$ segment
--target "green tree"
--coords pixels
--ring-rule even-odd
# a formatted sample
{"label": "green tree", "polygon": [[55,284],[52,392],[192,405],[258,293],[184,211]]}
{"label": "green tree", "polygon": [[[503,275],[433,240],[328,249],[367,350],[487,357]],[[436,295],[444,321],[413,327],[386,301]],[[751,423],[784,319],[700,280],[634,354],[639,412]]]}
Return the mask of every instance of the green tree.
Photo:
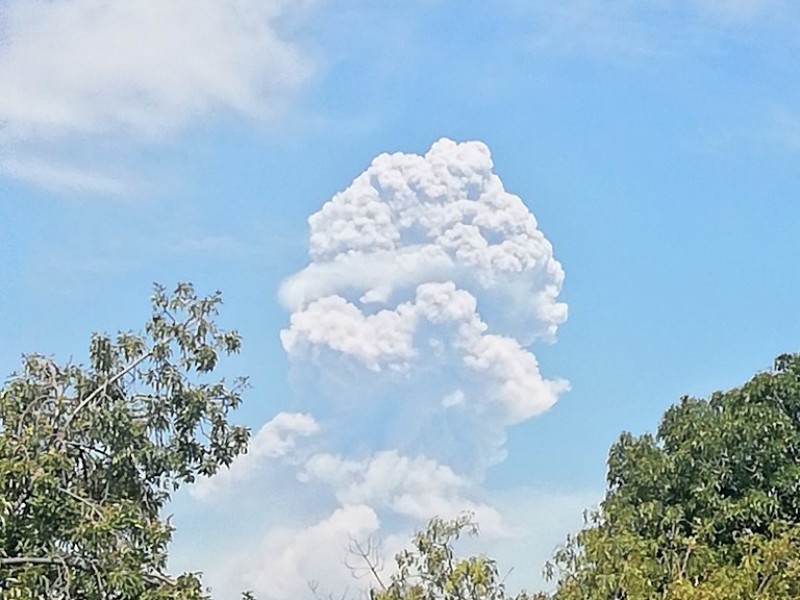
{"label": "green tree", "polygon": [[556,600],[680,600],[800,599],[800,355],[784,355],[776,359],[773,371],[758,374],[743,387],[713,394],[707,401],[686,397],[665,413],[656,435],[633,436],[625,432],[611,449],[608,461],[608,489],[604,500],[583,531],[572,537],[556,555],[551,573],[558,581]]}
{"label": "green tree", "polygon": [[222,296],[199,297],[190,284],[180,284],[171,295],[158,285],[152,298],[153,312],[142,334],[94,335],[91,340],[88,366],[58,363],[41,355],[24,356],[20,371],[11,376],[0,391],[0,597],[24,599],[141,600],[171,599],[192,600],[206,597],[196,573],[172,577],[166,573],[167,549],[173,530],[162,509],[180,485],[214,473],[246,449],[248,430],[228,423],[228,413],[238,405],[245,380],[239,378],[230,385],[209,378],[221,354],[238,353],[241,339],[235,331],[223,331],[214,322]]}
{"label": "green tree", "polygon": [[452,520],[432,519],[425,530],[418,532],[414,538],[411,550],[405,550],[395,556],[397,571],[385,585],[381,579],[374,561],[358,546],[356,551],[373,575],[378,585],[371,590],[371,600],[536,600],[542,596],[530,596],[523,591],[514,597],[507,593],[495,561],[483,555],[464,557],[457,557],[454,548],[454,543],[463,533],[474,535],[479,530],[469,514]]}

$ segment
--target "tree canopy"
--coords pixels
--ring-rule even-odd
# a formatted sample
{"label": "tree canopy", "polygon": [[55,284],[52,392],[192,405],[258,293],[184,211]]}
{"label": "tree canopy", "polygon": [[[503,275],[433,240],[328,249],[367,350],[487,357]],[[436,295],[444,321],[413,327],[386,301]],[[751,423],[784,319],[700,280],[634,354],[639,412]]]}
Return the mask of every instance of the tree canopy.
{"label": "tree canopy", "polygon": [[0,392],[0,597],[12,599],[75,598],[86,600],[172,599],[191,600],[205,597],[198,575],[188,574],[173,577],[166,573],[167,548],[174,530],[162,510],[174,491],[198,477],[212,475],[246,449],[248,430],[228,422],[228,413],[238,405],[245,380],[239,379],[229,384],[208,379],[220,356],[240,350],[240,335],[220,329],[214,321],[221,301],[220,293],[200,298],[189,284],[181,284],[171,293],[158,286],[152,298],[153,311],[141,334],[95,335],[91,338],[88,365],[60,364],[42,355],[24,356],[20,370],[9,378]]}
{"label": "tree canopy", "polygon": [[457,557],[453,545],[462,534],[476,535],[478,531],[477,525],[468,513],[449,520],[434,517],[425,529],[414,535],[412,549],[400,552],[395,557],[396,569],[387,583],[383,582],[375,567],[375,563],[365,553],[359,553],[373,575],[377,584],[371,592],[371,600],[538,600],[542,595],[530,596],[524,591],[514,595],[508,593],[495,561],[484,555]]}
{"label": "tree canopy", "polygon": [[571,539],[554,557],[558,581],[557,600],[624,599],[628,600],[785,599],[800,597],[800,354],[778,356],[773,371],[760,373],[740,388],[712,394],[708,400],[685,397],[665,413],[655,436],[623,434],[609,452],[606,497],[586,528]]}

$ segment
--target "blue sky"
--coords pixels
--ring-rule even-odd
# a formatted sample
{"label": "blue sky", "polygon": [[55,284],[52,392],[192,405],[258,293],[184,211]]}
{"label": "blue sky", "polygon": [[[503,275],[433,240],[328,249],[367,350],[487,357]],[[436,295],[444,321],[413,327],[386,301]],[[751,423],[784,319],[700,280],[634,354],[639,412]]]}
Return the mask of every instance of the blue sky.
{"label": "blue sky", "polygon": [[[297,597],[314,578],[336,591],[348,583],[335,549],[344,547],[348,534],[381,537],[389,554],[423,521],[423,512],[473,508],[485,522],[481,547],[515,569],[510,582],[536,587],[542,562],[602,493],[606,452],[621,430],[653,431],[663,410],[685,393],[700,395],[738,384],[782,352],[796,350],[800,332],[795,308],[799,290],[800,92],[795,70],[800,10],[783,0],[505,1],[493,2],[430,0],[395,2],[240,0],[113,3],[109,0],[0,0],[0,283],[0,369],[10,374],[25,351],[81,358],[90,331],[135,328],[146,318],[151,282],[193,281],[201,291],[222,290],[226,299],[222,322],[243,332],[244,352],[223,370],[251,375],[253,385],[238,418],[261,434],[259,449],[237,471],[182,494],[175,502],[175,567],[204,570],[222,598],[248,586],[267,598]],[[467,259],[451,271],[416,272],[377,307],[351,296],[358,278],[337,275],[331,289],[361,311],[337,339],[325,327],[333,313],[309,313],[318,296],[291,307],[278,298],[283,282],[318,260],[309,257],[309,217],[346,189],[383,153],[402,152],[409,169],[429,173],[423,156],[439,138],[485,144],[504,190],[521,198],[566,274],[557,300],[570,308],[552,341],[527,339],[533,316],[500,325],[507,308],[534,309],[543,280],[524,272],[482,285]],[[477,300],[477,314],[522,362],[535,355],[542,381],[569,380],[552,407],[534,392],[524,419],[492,412],[484,421],[453,419],[447,445],[436,435],[449,409],[428,397],[432,390],[468,390],[451,408],[478,406],[496,393],[490,368],[483,379],[462,367],[458,352],[427,370],[377,349],[371,369],[364,350],[380,336],[365,317],[412,303],[415,343],[436,338],[468,355],[485,336],[465,340],[424,317],[427,304],[414,298],[414,285],[449,283]],[[298,347],[281,340],[293,314],[307,317]],[[393,317],[395,350],[401,354],[409,321]],[[319,218],[316,233],[328,237],[349,220]],[[498,298],[524,285],[531,297],[505,304]],[[480,146],[467,145],[469,169],[480,163]],[[450,148],[439,157],[450,166],[459,152]]]}

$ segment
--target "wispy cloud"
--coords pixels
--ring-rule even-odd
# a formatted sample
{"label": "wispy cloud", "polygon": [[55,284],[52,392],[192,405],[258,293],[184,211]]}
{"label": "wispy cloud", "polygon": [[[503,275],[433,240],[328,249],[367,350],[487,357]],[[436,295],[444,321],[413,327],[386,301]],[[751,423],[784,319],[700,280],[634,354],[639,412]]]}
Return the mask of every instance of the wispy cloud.
{"label": "wispy cloud", "polygon": [[528,25],[533,50],[540,53],[576,55],[586,58],[630,65],[660,57],[681,57],[719,50],[721,41],[731,36],[747,37],[762,32],[775,34],[797,26],[799,14],[795,6],[784,0],[691,0],[687,2],[676,2],[669,0],[623,0],[611,3],[598,0],[577,0],[563,3],[542,1],[512,3],[515,15]]}
{"label": "wispy cloud", "polygon": [[768,118],[761,132],[761,138],[769,142],[778,144],[793,151],[800,150],[800,116],[784,107],[772,111]]}
{"label": "wispy cloud", "polygon": [[[119,221],[96,228],[81,229],[65,228],[37,246],[35,251],[24,257],[22,270],[26,283],[38,289],[61,293],[70,293],[89,284],[109,283],[121,277],[153,272],[153,268],[167,260],[172,263],[190,260],[200,260],[204,263],[248,265],[257,264],[261,265],[274,260],[278,253],[274,246],[252,243],[252,232],[221,232],[188,226],[180,218],[155,223],[146,218],[132,227],[130,221]],[[60,187],[59,191],[63,196],[68,188]]]}
{"label": "wispy cloud", "polygon": [[781,10],[786,3],[781,0],[694,0],[694,4],[701,10],[714,17],[725,21],[744,22],[761,17],[768,11]]}
{"label": "wispy cloud", "polygon": [[108,195],[115,196],[124,194],[132,189],[132,185],[120,178],[85,170],[74,166],[57,163],[26,155],[0,158],[0,174],[16,179],[37,185],[49,190],[77,194]]}
{"label": "wispy cloud", "polygon": [[536,2],[523,9],[532,25],[532,39],[535,50],[594,56],[617,60],[636,58],[664,53],[666,49],[649,28],[647,14],[650,8],[647,3],[617,2],[611,3],[594,0],[580,0],[575,2],[556,3]]}
{"label": "wispy cloud", "polygon": [[[78,173],[78,167],[58,166],[46,167],[29,158],[31,152],[79,138],[82,145],[120,136],[139,142],[152,142],[181,131],[218,112],[228,111],[267,121],[284,110],[288,96],[311,74],[311,64],[296,44],[281,33],[280,21],[306,3],[290,3],[279,0],[182,0],[115,2],[111,0],[71,0],[57,3],[44,0],[9,0],[0,7],[0,31],[4,32],[0,52],[0,138],[9,156],[2,161],[6,174],[50,186],[63,185],[104,192],[124,190],[123,184],[113,184],[104,176]],[[102,172],[105,164],[91,165]]]}
{"label": "wispy cloud", "polygon": [[212,255],[219,258],[231,258],[242,257],[250,252],[250,248],[242,241],[228,235],[208,234],[197,236],[181,236],[172,241],[165,244],[167,252],[185,255]]}

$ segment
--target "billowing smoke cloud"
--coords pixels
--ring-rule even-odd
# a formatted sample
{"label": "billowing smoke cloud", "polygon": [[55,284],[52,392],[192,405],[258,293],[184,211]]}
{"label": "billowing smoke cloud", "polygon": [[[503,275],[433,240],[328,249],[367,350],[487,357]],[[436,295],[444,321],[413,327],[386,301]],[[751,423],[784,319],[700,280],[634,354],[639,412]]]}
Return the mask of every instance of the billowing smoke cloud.
{"label": "billowing smoke cloud", "polygon": [[201,479],[191,490],[192,495],[201,499],[209,497],[235,485],[238,481],[247,481],[255,476],[271,461],[282,462],[295,460],[293,453],[300,438],[312,436],[319,432],[319,426],[311,415],[281,412],[261,427],[251,438],[247,454],[240,457],[230,467],[212,478]]}
{"label": "billowing smoke cloud", "polygon": [[[282,344],[305,381],[315,380],[320,387],[315,394],[329,404],[315,407],[323,415],[350,410],[348,430],[368,438],[391,422],[386,440],[407,452],[424,453],[449,462],[461,456],[459,468],[472,473],[503,457],[504,428],[547,410],[568,387],[566,381],[542,377],[535,357],[525,346],[538,339],[551,340],[567,315],[567,306],[557,300],[565,274],[531,213],[518,196],[506,192],[494,168],[488,148],[479,142],[459,143],[444,139],[435,143],[425,156],[398,153],[378,156],[361,176],[309,218],[311,264],[285,282],[280,291],[281,300],[292,310],[289,327],[281,333]],[[465,451],[465,436],[474,441]]]}
{"label": "billowing smoke cloud", "polygon": [[516,535],[481,484],[487,468],[504,458],[505,429],[546,411],[568,387],[566,380],[544,377],[529,346],[538,340],[550,341],[567,316],[566,305],[557,301],[565,274],[533,215],[518,197],[505,191],[484,143],[457,143],[443,138],[423,156],[401,153],[378,156],[362,175],[310,217],[309,265],[283,283],[279,297],[292,313],[280,339],[292,363],[298,413],[281,413],[257,432],[250,453],[232,465],[231,470],[195,487],[195,496],[210,500],[245,485],[287,496],[297,511],[307,511],[266,528],[262,541],[232,559],[234,580],[270,598],[291,598],[303,592],[306,581],[322,578],[335,591],[353,583],[335,550],[344,550],[350,536],[376,535],[397,542],[434,515],[449,517],[465,510],[473,511],[490,538]]}
{"label": "billowing smoke cloud", "polygon": [[361,176],[309,218],[311,265],[285,282],[280,292],[283,302],[297,313],[316,300],[333,295],[352,299],[363,307],[395,305],[423,282],[451,282],[486,300],[483,316],[498,333],[512,334],[526,345],[538,337],[551,338],[567,315],[566,305],[557,301],[564,276],[560,263],[553,258],[552,247],[537,226],[537,221],[519,197],[506,192],[499,177],[492,172],[493,163],[487,146],[478,142],[458,144],[445,138],[435,143],[425,156],[398,153],[378,156]]}

